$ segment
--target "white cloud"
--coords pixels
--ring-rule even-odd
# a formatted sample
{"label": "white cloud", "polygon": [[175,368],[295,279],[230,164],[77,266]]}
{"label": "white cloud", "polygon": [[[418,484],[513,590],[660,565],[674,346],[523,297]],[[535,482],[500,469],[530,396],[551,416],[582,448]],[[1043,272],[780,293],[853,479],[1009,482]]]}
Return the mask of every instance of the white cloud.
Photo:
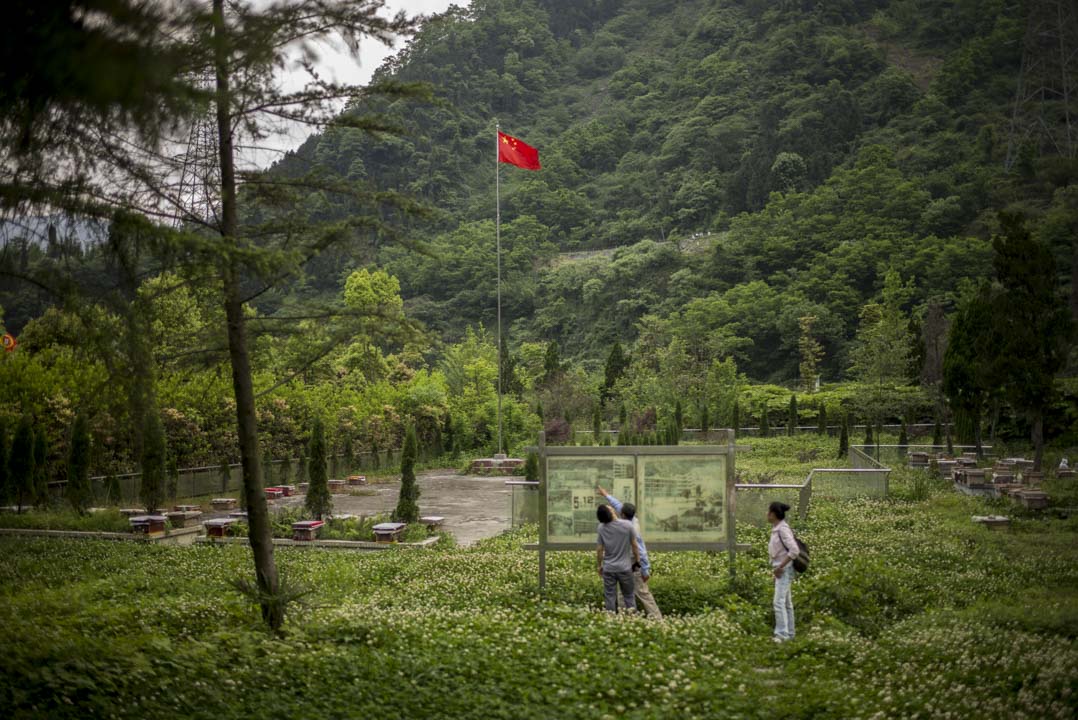
{"label": "white cloud", "polygon": [[[322,43],[317,46],[319,58],[315,69],[324,79],[346,84],[367,85],[376,69],[389,57],[397,52],[404,44],[400,39],[394,47],[388,47],[375,40],[368,39],[360,44],[358,56],[354,56],[339,41],[334,43]],[[292,125],[265,139],[261,144],[268,149],[250,154],[246,160],[264,168],[280,157],[284,151],[295,149],[318,130],[306,126]],[[385,15],[390,16],[402,10],[410,16],[434,14],[445,11],[451,4],[451,0],[387,0]],[[307,79],[307,72],[300,67],[288,68],[281,85],[287,90],[301,89]]]}

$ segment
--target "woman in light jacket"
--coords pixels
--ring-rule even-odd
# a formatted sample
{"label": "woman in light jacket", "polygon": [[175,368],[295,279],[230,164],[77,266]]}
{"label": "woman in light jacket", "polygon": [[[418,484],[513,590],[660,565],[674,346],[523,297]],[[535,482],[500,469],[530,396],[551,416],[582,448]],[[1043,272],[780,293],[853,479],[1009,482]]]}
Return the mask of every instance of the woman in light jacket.
{"label": "woman in light jacket", "polygon": [[775,617],[774,642],[779,643],[794,639],[795,634],[795,625],[791,591],[791,586],[794,575],[793,560],[799,556],[799,548],[791,529],[784,519],[791,506],[778,502],[772,502],[769,507],[768,520],[772,526],[768,548],[774,580],[774,591],[773,606]]}

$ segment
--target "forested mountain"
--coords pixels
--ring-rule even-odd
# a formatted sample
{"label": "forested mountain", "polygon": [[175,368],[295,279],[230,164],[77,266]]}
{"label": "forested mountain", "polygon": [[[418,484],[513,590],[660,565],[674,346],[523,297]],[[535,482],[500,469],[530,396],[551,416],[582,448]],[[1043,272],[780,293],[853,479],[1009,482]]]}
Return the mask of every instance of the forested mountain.
{"label": "forested mountain", "polygon": [[[1024,4],[990,0],[934,0],[783,2],[716,0],[478,0],[429,19],[407,49],[378,71],[376,80],[430,82],[439,101],[423,107],[407,101],[372,106],[409,130],[404,138],[368,138],[353,130],[331,130],[310,140],[280,168],[315,163],[334,173],[413,193],[438,210],[434,220],[411,225],[410,237],[429,246],[429,257],[389,244],[365,256],[328,257],[306,291],[328,289],[345,269],[377,262],[399,277],[409,311],[446,339],[457,339],[470,323],[494,324],[494,123],[540,148],[543,170],[532,173],[509,167],[502,171],[502,212],[510,343],[555,339],[567,354],[596,367],[613,341],[632,343],[646,326],[659,343],[682,335],[693,344],[706,332],[711,357],[731,356],[750,377],[785,381],[797,377],[797,319],[811,314],[824,349],[824,377],[844,377],[861,306],[879,294],[886,270],[895,270],[911,287],[904,308],[917,319],[931,298],[951,309],[965,279],[990,275],[990,237],[999,208],[1023,208],[1034,222],[1052,205],[1067,215],[1075,203],[1063,188],[1072,176],[1073,165],[1033,155],[1007,175],[1002,168],[1025,25]],[[561,251],[617,247],[617,252],[579,261],[553,262]],[[1061,270],[1069,266],[1071,238],[1054,233]],[[706,244],[685,252],[681,240],[707,231]]]}
{"label": "forested mountain", "polygon": [[[346,111],[360,124],[401,130],[371,133],[338,125],[314,136],[270,170],[280,179],[314,177],[417,198],[428,212],[411,212],[405,202],[350,207],[343,194],[313,190],[295,206],[310,223],[348,219],[375,232],[351,233],[304,265],[251,290],[249,306],[259,426],[267,456],[301,454],[312,420],[320,417],[337,449],[394,447],[412,423],[426,448],[496,451],[498,354],[495,340],[495,125],[540,149],[542,171],[501,167],[506,437],[518,449],[542,427],[566,441],[572,428],[615,427],[646,434],[664,423],[741,427],[773,416],[791,421],[955,420],[956,439],[972,443],[979,432],[1025,437],[1040,415],[1051,438],[1078,433],[1074,383],[1057,380],[1073,336],[1058,312],[1078,262],[1078,163],[1033,141],[1011,144],[1011,110],[1025,44],[1028,4],[993,0],[781,0],[476,0],[426,20],[407,47],[375,74],[386,85],[429,84],[434,100],[418,101],[408,93],[372,93]],[[139,440],[130,426],[130,379],[149,369],[171,449],[180,464],[212,464],[236,455],[219,300],[197,267],[112,257],[145,241],[142,225],[114,221],[97,247],[21,245],[15,273],[0,280],[0,319],[20,345],[0,367],[0,425],[32,414],[62,449],[73,407],[91,416],[102,468],[130,469]],[[82,293],[60,306],[21,275],[65,279]],[[247,189],[241,204],[250,238],[259,238],[258,190]],[[1003,392],[1030,367],[1041,375],[1021,398]],[[988,332],[985,312],[1023,332]],[[945,378],[947,341],[962,340]],[[148,339],[152,357],[122,339]],[[997,367],[999,357],[1021,360],[1022,367]],[[791,399],[823,379],[823,391]]]}

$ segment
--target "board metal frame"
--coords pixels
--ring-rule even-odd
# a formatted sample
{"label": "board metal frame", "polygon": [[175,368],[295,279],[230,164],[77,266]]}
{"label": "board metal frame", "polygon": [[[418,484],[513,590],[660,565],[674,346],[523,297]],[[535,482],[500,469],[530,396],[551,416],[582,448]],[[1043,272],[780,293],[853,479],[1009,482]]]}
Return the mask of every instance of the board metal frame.
{"label": "board metal frame", "polygon": [[634,483],[640,483],[640,457],[708,456],[725,458],[724,499],[724,519],[725,539],[721,541],[693,541],[681,542],[661,541],[647,542],[648,550],[671,551],[694,551],[727,552],[730,576],[735,576],[735,553],[746,548],[736,544],[736,506],[735,454],[739,451],[745,451],[752,448],[735,445],[734,431],[727,430],[728,443],[724,445],[618,446],[546,446],[544,431],[539,433],[537,447],[525,449],[537,453],[539,462],[539,544],[525,546],[539,551],[539,585],[541,591],[546,585],[546,553],[552,551],[586,551],[595,549],[595,542],[550,542],[548,536],[547,459],[554,457],[633,457],[635,466]]}

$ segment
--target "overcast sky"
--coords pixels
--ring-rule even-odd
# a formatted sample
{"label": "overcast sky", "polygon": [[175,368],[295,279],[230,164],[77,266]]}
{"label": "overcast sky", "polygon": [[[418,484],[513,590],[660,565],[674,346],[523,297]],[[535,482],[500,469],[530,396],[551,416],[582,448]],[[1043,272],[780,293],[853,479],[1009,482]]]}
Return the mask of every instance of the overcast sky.
{"label": "overcast sky", "polygon": [[[394,49],[373,40],[367,40],[361,43],[358,58],[354,57],[341,44],[337,47],[322,45],[318,72],[324,78],[343,83],[362,85],[368,84],[374,72],[386,58],[396,53],[404,43],[399,42]],[[261,166],[266,166],[279,158],[284,151],[297,148],[314,131],[304,126],[293,126],[288,133],[269,137],[262,144],[275,149],[248,159]],[[386,14],[390,16],[403,9],[409,16],[430,14],[444,11],[453,3],[449,0],[388,0]],[[308,76],[301,70],[294,70],[285,77],[284,85],[286,89],[300,89]],[[469,0],[456,0],[455,4],[464,6]]]}

